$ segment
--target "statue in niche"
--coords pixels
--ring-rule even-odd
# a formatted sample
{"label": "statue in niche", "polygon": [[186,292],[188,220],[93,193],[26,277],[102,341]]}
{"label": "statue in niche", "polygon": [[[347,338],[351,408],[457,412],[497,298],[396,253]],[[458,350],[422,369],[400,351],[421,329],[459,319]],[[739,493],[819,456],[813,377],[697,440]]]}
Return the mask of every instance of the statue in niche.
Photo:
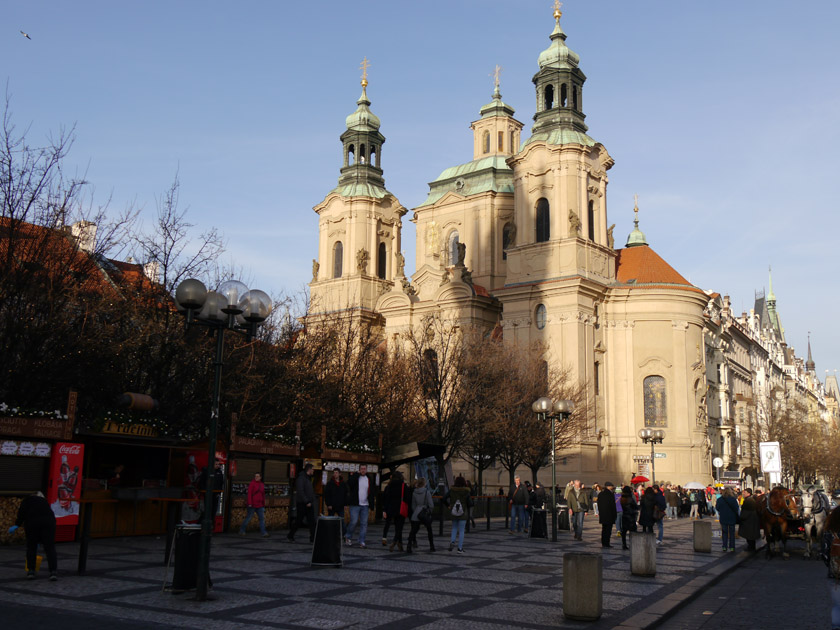
{"label": "statue in niche", "polygon": [[404,276],[405,259],[404,256],[401,252],[397,252],[397,277]]}
{"label": "statue in niche", "polygon": [[571,232],[576,234],[580,232],[581,222],[578,216],[573,209],[570,209],[568,217],[571,230]]}
{"label": "statue in niche", "polygon": [[456,266],[464,266],[466,247],[464,243],[458,242],[457,245],[457,261]]}
{"label": "statue in niche", "polygon": [[610,248],[614,248],[615,242],[614,238],[614,234],[615,224],[612,224],[607,231],[607,235],[608,245]]}
{"label": "statue in niche", "polygon": [[365,248],[361,248],[357,253],[356,257],[357,263],[357,268],[361,274],[365,274],[367,271],[367,266],[369,258],[369,254]]}
{"label": "statue in niche", "polygon": [[312,264],[312,282],[317,281],[320,266],[317,260],[318,259],[313,259]]}

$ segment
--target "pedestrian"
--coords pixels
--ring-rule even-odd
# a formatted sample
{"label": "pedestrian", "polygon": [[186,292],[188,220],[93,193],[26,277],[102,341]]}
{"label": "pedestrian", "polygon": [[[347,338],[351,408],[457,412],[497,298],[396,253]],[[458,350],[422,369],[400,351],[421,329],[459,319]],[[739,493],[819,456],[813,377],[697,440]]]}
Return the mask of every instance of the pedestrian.
{"label": "pedestrian", "polygon": [[655,485],[653,486],[656,503],[654,511],[654,520],[657,527],[657,544],[661,544],[664,536],[664,522],[667,511],[667,504],[664,495],[660,486]]}
{"label": "pedestrian", "polygon": [[[466,483],[470,493],[471,500],[471,504],[475,506],[475,500],[478,495],[478,488],[477,484],[473,485],[468,479]],[[468,511],[468,521],[471,527],[475,529],[476,525],[473,515],[473,509],[471,506]]]}
{"label": "pedestrian", "polygon": [[599,494],[597,500],[599,519],[602,528],[601,541],[602,547],[608,548],[611,547],[610,540],[613,525],[616,521],[617,516],[616,505],[616,498],[614,494],[615,485],[609,481],[604,484],[604,489]]}
{"label": "pedestrian", "polygon": [[821,554],[828,567],[829,591],[832,603],[831,620],[832,630],[840,630],[840,507],[835,507],[827,518],[821,548]]}
{"label": "pedestrian", "polygon": [[510,521],[510,534],[520,533],[524,527],[527,533],[527,522],[525,521],[526,507],[528,504],[528,495],[524,485],[522,485],[520,477],[516,476],[514,480],[514,486],[510,491],[508,496],[509,506],[511,514]]}
{"label": "pedestrian", "polygon": [[346,534],[345,511],[345,507],[348,501],[348,486],[341,476],[339,468],[334,468],[332,472],[332,478],[324,488],[324,503],[329,516],[337,516],[341,517],[341,525],[342,537]]}
{"label": "pedestrian", "polygon": [[693,520],[700,518],[699,512],[700,498],[700,492],[696,489],[691,489],[689,494],[690,510],[690,518]]}
{"label": "pedestrian", "polygon": [[370,506],[373,501],[373,485],[367,475],[367,466],[361,463],[358,473],[353,473],[348,480],[350,515],[350,520],[345,537],[345,541],[348,546],[352,545],[352,537],[358,521],[359,527],[359,548],[366,549],[366,535],[368,523]]}
{"label": "pedestrian", "polygon": [[721,527],[723,552],[735,551],[735,525],[737,524],[739,516],[739,508],[733,492],[730,488],[726,488],[723,492],[722,496],[717,501],[715,507],[718,514]]}
{"label": "pedestrian", "polygon": [[[383,527],[381,542],[383,546],[388,546],[388,534],[390,529],[393,525],[393,514],[387,514],[383,513],[384,522]],[[387,483],[383,492],[383,498],[386,491],[387,492],[391,480],[389,480],[388,485]]]}
{"label": "pedestrian", "polygon": [[622,493],[621,491],[617,492],[614,491],[616,510],[616,520],[615,524],[616,530],[616,536],[621,538],[621,530],[623,519],[623,509],[621,503],[621,497]]}
{"label": "pedestrian", "polygon": [[547,494],[545,489],[539,481],[535,481],[534,487],[534,491],[532,495],[533,511],[530,527],[530,536],[538,538],[548,538],[545,506],[547,499]]}
{"label": "pedestrian", "polygon": [[574,534],[574,539],[578,541],[582,541],[582,535],[585,509],[585,503],[583,498],[585,494],[581,489],[581,483],[579,479],[575,479],[566,491],[565,496],[568,506]]}
{"label": "pedestrian", "polygon": [[25,497],[20,504],[15,524],[8,530],[10,534],[15,532],[20,526],[24,527],[26,538],[26,551],[27,579],[33,579],[37,576],[35,571],[37,550],[39,543],[43,546],[48,562],[51,581],[57,581],[57,557],[55,545],[56,519],[51,507],[40,491]]}
{"label": "pedestrian", "polygon": [[639,518],[638,522],[642,527],[643,533],[653,533],[654,519],[654,510],[656,506],[655,494],[652,487],[648,487],[643,493],[640,501]]}
{"label": "pedestrian", "polygon": [[590,497],[590,502],[593,507],[595,516],[599,516],[599,509],[597,499],[602,489],[599,483],[595,483],[593,486]]}
{"label": "pedestrian", "polygon": [[738,529],[738,536],[747,541],[747,549],[751,551],[756,551],[756,542],[760,537],[760,527],[756,502],[752,495],[751,489],[745,489],[743,493],[743,503],[741,507],[740,522]]}
{"label": "pedestrian", "polygon": [[665,494],[665,498],[667,506],[668,518],[672,520],[676,520],[678,516],[679,499],[679,495],[674,486],[668,485]]}
{"label": "pedestrian", "polygon": [[394,538],[388,550],[393,552],[395,545],[401,552],[404,551],[402,536],[403,529],[406,517],[409,513],[410,492],[408,487],[404,482],[403,474],[397,470],[392,473],[391,479],[383,495],[383,517],[387,518],[391,518],[394,524]]}
{"label": "pedestrian", "polygon": [[621,532],[622,544],[622,549],[629,549],[627,542],[627,535],[629,531],[637,532],[637,526],[638,505],[636,502],[634,493],[632,488],[628,485],[623,488],[620,499],[622,510]]}
{"label": "pedestrian", "polygon": [[[470,500],[469,491],[466,486],[466,482],[461,475],[455,479],[454,485],[447,494],[444,500],[444,504],[450,509],[452,524],[449,551],[451,552],[457,543],[458,553],[464,553],[463,546],[467,510]],[[516,486],[522,488],[522,492],[526,492],[523,486]]]}
{"label": "pedestrian", "polygon": [[298,475],[295,485],[296,517],[292,523],[287,539],[291,542],[295,542],[294,537],[297,530],[307,521],[310,533],[309,542],[313,544],[315,535],[315,502],[316,500],[312,483],[312,477],[314,474],[314,469],[312,463],[306,463],[301,474]]}
{"label": "pedestrian", "polygon": [[425,478],[420,478],[416,479],[414,489],[411,496],[411,510],[410,517],[411,527],[408,538],[408,545],[407,549],[408,553],[412,553],[412,549],[417,547],[417,541],[416,537],[420,527],[424,526],[427,531],[430,552],[435,552],[434,540],[432,528],[432,512],[434,507],[433,498],[431,493],[427,486]]}
{"label": "pedestrian", "polygon": [[533,488],[530,482],[526,480],[525,483],[524,481],[528,499],[525,510],[524,532],[528,533],[530,529],[530,523],[532,514],[533,506]]}
{"label": "pedestrian", "polygon": [[500,486],[499,488],[498,495],[500,497],[505,497],[504,488]]}
{"label": "pedestrian", "polygon": [[264,514],[265,504],[265,488],[260,473],[255,473],[253,478],[248,487],[247,492],[247,509],[246,516],[241,525],[239,531],[239,535],[245,535],[246,527],[256,511],[258,519],[260,531],[264,538],[270,537],[266,530]]}

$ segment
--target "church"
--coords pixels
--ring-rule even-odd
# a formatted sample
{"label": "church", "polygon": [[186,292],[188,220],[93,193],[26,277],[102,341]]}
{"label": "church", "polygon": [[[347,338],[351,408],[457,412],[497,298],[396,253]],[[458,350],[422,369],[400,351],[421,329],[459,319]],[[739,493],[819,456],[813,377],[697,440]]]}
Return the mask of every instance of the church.
{"label": "church", "polygon": [[[605,145],[591,137],[585,121],[584,76],[578,55],[568,47],[557,6],[549,46],[539,54],[534,82],[537,108],[529,135],[501,95],[498,80],[490,102],[478,108],[478,118],[469,125],[473,132],[472,160],[446,168],[430,185],[428,196],[409,216],[416,226],[416,272],[407,278],[401,248],[401,224],[408,211],[385,186],[380,155],[385,138],[366,92],[366,74],[362,80],[362,93],[341,137],[343,161],[337,186],[314,209],[319,216],[318,257],[313,263],[310,315],[351,310],[364,320],[378,323],[389,340],[434,312],[459,323],[501,332],[505,341],[543,346],[549,363],[567,368],[587,386],[592,419],[575,453],[565,453],[557,468],[557,481],[580,477],[586,484],[627,481],[634,473],[650,473],[651,447],[639,438],[639,430],[647,427],[665,430],[664,442],[656,446],[655,465],[656,480],[710,482],[712,471],[705,413],[704,312],[710,297],[683,277],[652,249],[640,228],[637,203],[635,227],[621,247],[607,215],[608,172],[614,163]],[[492,484],[493,470],[484,476]]]}

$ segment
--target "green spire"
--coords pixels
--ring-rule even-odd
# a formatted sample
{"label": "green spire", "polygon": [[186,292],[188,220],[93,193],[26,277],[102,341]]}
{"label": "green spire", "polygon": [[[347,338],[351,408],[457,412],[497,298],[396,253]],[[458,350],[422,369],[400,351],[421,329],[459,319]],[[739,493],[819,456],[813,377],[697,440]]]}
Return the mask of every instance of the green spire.
{"label": "green spire", "polygon": [[504,103],[501,99],[499,76],[502,68],[496,64],[494,73],[495,81],[495,86],[491,102],[483,106],[479,112],[482,118],[488,118],[498,116],[513,116],[515,112],[514,108]]}
{"label": "green spire", "polygon": [[767,297],[768,305],[771,301],[775,306],[776,298],[773,291],[772,284],[772,267],[769,267],[768,269],[769,289]]}
{"label": "green spire", "polygon": [[644,233],[639,230],[639,220],[638,215],[639,211],[638,206],[638,195],[635,195],[634,214],[635,212],[634,225],[634,230],[629,235],[627,240],[626,247],[644,246],[648,245]]}

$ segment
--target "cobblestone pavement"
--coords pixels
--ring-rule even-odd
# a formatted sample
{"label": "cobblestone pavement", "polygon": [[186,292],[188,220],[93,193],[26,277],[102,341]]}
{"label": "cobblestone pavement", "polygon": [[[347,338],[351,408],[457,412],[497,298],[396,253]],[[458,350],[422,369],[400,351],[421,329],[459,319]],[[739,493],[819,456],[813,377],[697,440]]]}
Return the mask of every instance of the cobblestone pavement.
{"label": "cobblestone pavement", "polygon": [[752,629],[769,630],[773,628],[800,629],[827,629],[831,627],[830,620],[831,604],[828,591],[827,569],[821,560],[804,560],[801,555],[805,545],[800,541],[789,541],[790,558],[784,561],[779,558],[767,560],[762,552],[736,567],[722,579],[699,594],[697,598],[687,603],[656,627],[666,630],[704,630],[734,627],[744,630]]}
{"label": "cobblestone pavement", "polygon": [[[428,553],[425,538],[416,554],[390,553],[380,542],[381,527],[373,526],[368,531],[368,548],[343,547],[343,568],[312,568],[310,544],[286,542],[285,531],[275,532],[272,537],[222,535],[214,537],[211,557],[212,601],[196,602],[189,593],[176,595],[164,590],[163,539],[152,537],[92,540],[85,576],[75,575],[78,543],[59,544],[59,581],[47,581],[44,567],[38,580],[23,580],[24,549],[20,546],[0,548],[0,600],[3,604],[2,629],[54,627],[60,617],[62,630],[91,627],[244,629],[265,628],[377,628],[422,629],[474,628],[480,630],[566,628],[636,628],[649,626],[745,559],[748,554],[723,554],[716,546],[711,554],[694,554],[690,520],[666,521],[665,543],[657,548],[657,576],[650,578],[630,575],[629,552],[621,550],[617,537],[611,549],[601,549],[597,520],[588,517],[583,542],[574,542],[569,532],[560,532],[558,543],[508,534],[502,521],[494,521],[488,532],[484,523],[466,536],[464,555],[447,551],[449,524],[445,524],[445,536],[436,539],[437,553]],[[603,616],[597,623],[566,622],[562,614],[563,554],[571,550],[603,554]]]}

